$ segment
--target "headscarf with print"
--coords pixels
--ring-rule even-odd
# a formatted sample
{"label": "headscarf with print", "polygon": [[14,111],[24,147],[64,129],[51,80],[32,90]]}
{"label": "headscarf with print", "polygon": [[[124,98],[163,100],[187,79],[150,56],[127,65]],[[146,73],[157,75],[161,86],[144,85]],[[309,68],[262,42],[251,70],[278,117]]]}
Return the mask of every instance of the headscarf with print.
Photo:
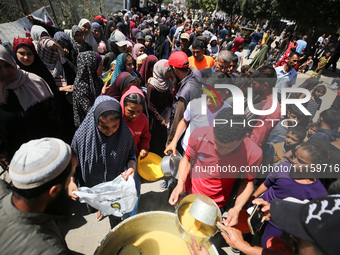
{"label": "headscarf with print", "polygon": [[146,49],[144,48],[146,47],[142,44],[139,43],[135,44],[132,51],[132,55],[135,60],[137,59],[139,50],[142,48]]}
{"label": "headscarf with print", "polygon": [[170,72],[170,66],[164,67],[164,64],[168,61],[164,59],[161,59],[163,60],[159,60],[154,66],[153,71],[153,76],[151,79],[150,83],[154,88],[160,92],[164,92],[170,90],[171,93],[173,86],[172,82],[168,79],[165,78],[168,72]]}
{"label": "headscarf with print", "polygon": [[[92,187],[101,183],[111,181],[121,174],[127,165],[128,161],[135,159],[135,146],[131,132],[122,117],[122,111],[119,102],[115,99],[108,96],[99,96],[96,100],[86,116],[86,117],[75,133],[71,146],[77,156],[80,173],[77,173],[77,178],[79,181],[80,186]],[[120,122],[119,127],[115,133],[108,137],[101,133],[98,127],[99,118],[103,113],[108,111],[114,111],[119,113],[120,117]]]}
{"label": "headscarf with print", "polygon": [[[126,67],[127,58],[130,57],[133,59],[132,55],[128,53],[123,53],[119,54],[116,60],[116,64],[115,67],[111,81],[111,83],[114,83],[116,79],[121,72],[125,72],[126,71]],[[136,77],[138,77],[138,75],[134,72],[131,74]]]}
{"label": "headscarf with print", "polygon": [[93,36],[92,31],[92,26],[90,21],[86,19],[81,19],[78,25],[81,29],[85,24],[89,24],[90,26],[90,31],[88,35],[86,35],[84,34],[85,43],[86,42],[92,46],[93,51],[97,51],[98,44]]}
{"label": "headscarf with print", "polygon": [[75,81],[73,85],[73,103],[74,123],[76,127],[79,127],[83,120],[85,119],[86,115],[92,106],[95,100],[100,94],[103,86],[103,82],[101,78],[97,76],[97,70],[101,62],[101,57],[98,53],[91,51],[87,51],[79,54],[77,58],[77,75]]}
{"label": "headscarf with print", "polygon": [[13,58],[4,46],[0,45],[0,60],[4,61],[10,65],[15,68],[16,75],[14,80],[7,84],[0,81],[0,104],[6,104],[6,90],[13,90],[18,98],[19,102],[25,112],[29,107],[30,107],[40,102],[46,101],[49,98],[53,97],[53,94],[46,82],[40,77],[32,73],[27,72],[20,69]]}
{"label": "headscarf with print", "polygon": [[130,83],[135,82],[135,77],[130,74],[131,73],[125,72],[121,72],[123,73],[120,73],[115,81],[108,89],[106,93],[106,95],[110,96],[120,101],[124,91]]}
{"label": "headscarf with print", "polygon": [[70,51],[72,48],[76,50],[77,49],[72,40],[71,37],[64,32],[60,31],[59,31],[55,33],[53,38],[56,42],[61,41],[63,41],[67,43],[67,44],[66,48]]}
{"label": "headscarf with print", "polygon": [[142,83],[141,84],[142,86],[148,83],[148,79],[151,77],[152,77],[153,72],[153,68],[156,63],[157,63],[158,59],[153,55],[149,55],[144,61],[142,64],[141,68],[139,72],[141,76]]}
{"label": "headscarf with print", "polygon": [[57,44],[55,40],[50,38],[44,37],[39,40],[37,50],[38,55],[51,73],[58,87],[63,86],[64,83],[66,85],[65,71],[64,73],[63,65],[65,61],[61,56],[60,52],[59,52],[58,48],[54,51],[52,51],[52,47]]}

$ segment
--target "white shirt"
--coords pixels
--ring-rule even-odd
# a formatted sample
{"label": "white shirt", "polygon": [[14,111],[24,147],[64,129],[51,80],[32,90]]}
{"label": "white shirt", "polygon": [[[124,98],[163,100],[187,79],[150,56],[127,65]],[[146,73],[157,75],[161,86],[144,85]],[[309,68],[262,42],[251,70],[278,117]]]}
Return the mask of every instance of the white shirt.
{"label": "white shirt", "polygon": [[237,55],[238,59],[238,66],[240,66],[241,60],[243,57],[243,53],[238,51],[234,53]]}
{"label": "white shirt", "polygon": [[284,66],[278,66],[280,67],[276,67],[275,69],[277,76],[277,81],[275,87],[276,88],[277,88],[279,93],[281,93],[281,88],[291,87],[291,86],[295,85],[297,77],[297,72],[292,68],[287,74],[284,70]]}
{"label": "white shirt", "polygon": [[195,128],[206,126],[211,126],[213,125],[213,121],[216,116],[222,109],[230,107],[228,104],[222,101],[223,104],[221,108],[217,112],[213,113],[207,108],[207,112],[206,116],[201,114],[202,104],[202,100],[200,97],[189,102],[184,113],[184,118],[185,120],[190,122],[188,127],[187,128],[184,136],[181,142],[182,147],[185,151],[188,145],[188,143],[190,135]]}

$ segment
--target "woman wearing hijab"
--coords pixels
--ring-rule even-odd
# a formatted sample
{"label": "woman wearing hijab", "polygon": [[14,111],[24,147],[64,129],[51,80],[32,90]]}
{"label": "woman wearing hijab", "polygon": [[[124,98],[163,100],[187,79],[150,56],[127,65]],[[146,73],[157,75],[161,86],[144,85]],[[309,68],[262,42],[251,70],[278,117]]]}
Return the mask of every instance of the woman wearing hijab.
{"label": "woman wearing hijab", "polygon": [[101,78],[101,73],[103,69],[101,56],[97,53],[92,51],[88,51],[79,54],[77,61],[78,72],[74,83],[73,100],[73,108],[74,124],[77,129],[85,118],[88,112],[92,106],[95,100],[100,94],[103,86],[103,82]]}
{"label": "woman wearing hijab", "polygon": [[48,37],[50,36],[46,29],[44,27],[36,25],[33,25],[31,29],[31,36],[33,40],[33,43],[36,49],[39,41],[41,37]]}
{"label": "woman wearing hijab", "polygon": [[[135,148],[133,138],[131,132],[122,117],[122,110],[120,104],[116,99],[106,96],[99,96],[90,110],[84,120],[75,133],[71,146],[77,156],[78,162],[78,167],[76,171],[76,175],[77,185],[73,178],[69,186],[69,193],[78,189],[76,185],[81,186],[92,187],[98,184],[113,180],[121,174],[126,181],[130,175],[134,178],[135,170]],[[101,215],[98,211],[96,219],[101,220]],[[75,200],[79,198],[74,195],[70,195]]]}
{"label": "woman wearing hijab", "polygon": [[98,23],[94,22],[93,24],[92,22],[92,30],[93,36],[96,41],[97,45],[96,50],[98,53],[106,55],[104,54],[109,51],[110,51],[110,47],[108,42],[105,36],[104,36],[102,28]]}
{"label": "woman wearing hijab", "polygon": [[104,34],[107,40],[109,40],[111,34],[116,28],[116,24],[113,20],[109,20],[106,25],[105,27]]}
{"label": "woman wearing hijab", "polygon": [[145,46],[142,44],[139,43],[135,44],[133,48],[132,55],[135,61],[136,59],[137,61],[137,57],[143,54],[144,54]]}
{"label": "woman wearing hijab", "polygon": [[0,154],[3,154],[0,157],[2,159],[5,153],[8,163],[12,157],[22,144],[30,140],[45,137],[59,137],[59,127],[55,120],[55,107],[53,99],[53,94],[48,85],[43,79],[35,74],[24,71],[19,68],[10,53],[0,44],[0,135]]}
{"label": "woman wearing hijab", "polygon": [[65,122],[66,142],[70,143],[74,133],[74,131],[72,101],[73,84],[77,72],[75,67],[69,60],[62,58],[61,53],[59,52],[57,44],[55,40],[50,38],[45,37],[40,39],[37,49],[37,52],[40,58],[52,75],[56,84],[59,89],[59,93],[61,101],[62,109]]}
{"label": "woman wearing hijab", "polygon": [[143,62],[141,68],[139,72],[141,76],[141,86],[143,86],[147,85],[149,78],[152,77],[154,65],[156,64],[158,60],[155,56],[151,55],[149,55]]}
{"label": "woman wearing hijab", "polygon": [[82,30],[79,26],[75,25],[74,25],[71,30],[74,44],[77,53],[88,51],[92,51],[93,50],[91,45],[87,43],[84,39],[84,34]]}
{"label": "woman wearing hijab", "polygon": [[162,59],[168,59],[170,55],[170,43],[168,39],[167,40],[167,36],[169,33],[169,28],[165,25],[161,24],[159,27],[159,36],[155,42],[155,55],[159,60]]}
{"label": "woman wearing hijab", "polygon": [[147,86],[147,99],[149,114],[151,139],[150,144],[150,151],[154,152],[160,156],[163,156],[167,138],[167,121],[164,119],[168,108],[171,104],[171,94],[173,86],[171,80],[170,82],[171,71],[170,67],[164,67],[164,63],[168,60],[160,60],[154,65],[153,72],[153,76]]}
{"label": "woman wearing hijab", "polygon": [[53,38],[58,44],[60,46],[63,48],[63,56],[70,60],[74,65],[76,65],[76,61],[78,53],[77,54],[76,48],[70,36],[63,32],[60,31],[55,33]]}
{"label": "woman wearing hijab", "polygon": [[97,51],[97,45],[98,45],[94,37],[93,38],[91,23],[89,20],[85,19],[81,19],[78,25],[82,30],[84,34],[84,36],[85,42],[86,42],[92,46],[93,51]]}
{"label": "woman wearing hijab", "polygon": [[137,25],[139,21],[139,16],[136,14],[135,13],[132,17],[131,21],[130,22],[129,28],[130,32],[133,28],[137,28]]}
{"label": "woman wearing hijab", "polygon": [[127,72],[123,72],[118,75],[118,76],[114,83],[111,84],[103,87],[102,94],[107,95],[116,99],[119,101],[124,93],[132,86],[136,86],[136,77]]}
{"label": "woman wearing hijab", "polygon": [[134,76],[135,77],[139,77],[138,75],[134,70],[134,60],[131,54],[127,53],[122,53],[117,57],[116,62],[116,63],[113,75],[111,80],[111,84],[115,82],[116,79],[121,72],[127,72]]}

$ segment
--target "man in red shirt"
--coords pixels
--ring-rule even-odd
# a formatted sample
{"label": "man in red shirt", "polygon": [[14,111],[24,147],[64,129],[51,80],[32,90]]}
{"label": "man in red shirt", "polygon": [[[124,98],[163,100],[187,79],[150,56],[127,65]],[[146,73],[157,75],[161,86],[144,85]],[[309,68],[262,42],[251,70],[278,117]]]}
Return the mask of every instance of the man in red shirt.
{"label": "man in red shirt", "polygon": [[207,196],[214,200],[221,209],[227,204],[236,179],[242,177],[242,181],[238,190],[237,196],[234,207],[229,209],[227,221],[229,226],[235,226],[238,222],[238,217],[239,213],[253,192],[253,181],[256,176],[256,171],[250,171],[260,165],[262,158],[262,151],[256,144],[247,137],[247,127],[241,123],[246,123],[246,119],[244,115],[237,115],[233,116],[231,108],[227,108],[220,111],[216,117],[214,127],[206,127],[196,128],[191,134],[186,152],[179,166],[178,184],[173,191],[169,199],[169,204],[174,205],[179,202],[180,197],[185,190],[187,194],[199,193]]}
{"label": "man in red shirt", "polygon": [[237,36],[234,41],[234,46],[233,44],[232,50],[233,52],[237,52],[239,47],[239,46],[243,45],[244,42],[243,33],[238,33]]}

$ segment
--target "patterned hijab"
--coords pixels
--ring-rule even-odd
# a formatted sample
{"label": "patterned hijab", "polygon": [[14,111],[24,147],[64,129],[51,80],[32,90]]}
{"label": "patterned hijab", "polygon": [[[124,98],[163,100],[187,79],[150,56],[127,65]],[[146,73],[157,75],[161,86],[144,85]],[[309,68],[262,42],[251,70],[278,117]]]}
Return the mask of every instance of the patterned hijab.
{"label": "patterned hijab", "polygon": [[17,65],[15,61],[8,51],[0,44],[0,60],[2,60],[14,67],[16,70],[16,76],[15,80],[8,84],[3,83],[5,82],[0,82],[0,104],[6,104],[6,90],[10,89],[14,91],[22,107],[26,111],[30,107],[40,102],[46,101],[49,98],[53,97],[53,94],[50,89],[46,82],[40,77],[34,74],[21,70]]}
{"label": "patterned hijab", "polygon": [[[95,185],[115,179],[118,175],[124,171],[128,161],[135,158],[135,147],[132,135],[126,123],[122,117],[122,113],[120,105],[116,99],[106,96],[98,96],[83,122],[77,130],[74,136],[71,147],[76,153],[81,171],[76,174],[81,186],[93,187]],[[120,125],[117,131],[109,137],[106,136],[101,133],[98,128],[99,116],[106,111],[115,111],[120,113]]]}
{"label": "patterned hijab", "polygon": [[73,49],[72,48],[76,50],[77,48],[74,44],[74,43],[70,36],[65,33],[66,32],[59,31],[55,33],[54,37],[53,37],[56,42],[61,41],[63,41],[67,43],[66,49],[67,48],[69,50]]}
{"label": "patterned hijab", "polygon": [[141,76],[142,83],[141,85],[143,86],[148,83],[148,80],[151,76],[152,78],[153,71],[152,71],[155,64],[157,63],[158,59],[153,55],[149,55],[144,61],[142,64],[141,68],[139,72]]}
{"label": "patterned hijab", "polygon": [[51,73],[56,82],[57,86],[64,86],[62,85],[66,82],[64,70],[62,64],[66,62],[65,61],[61,56],[61,55],[58,49],[56,50],[58,51],[52,51],[52,47],[57,44],[55,40],[50,38],[44,37],[39,40],[37,50],[38,55]]}
{"label": "patterned hijab", "polygon": [[[97,76],[97,72],[98,66],[101,62],[101,58],[99,54],[95,52],[90,51],[79,53],[77,60],[77,75],[73,85],[73,103],[74,123],[76,127],[79,127],[83,120],[85,119],[86,115],[92,106],[95,100],[100,94],[103,86],[103,82],[101,78]],[[98,57],[100,59],[98,62]]]}
{"label": "patterned hijab", "polygon": [[169,90],[172,91],[173,84],[172,83],[170,80],[165,78],[167,73],[171,70],[170,69],[169,67],[164,67],[164,64],[168,61],[163,59],[163,60],[158,61],[154,66],[153,72],[153,76],[151,79],[150,84],[156,88],[159,92],[164,92]]}

